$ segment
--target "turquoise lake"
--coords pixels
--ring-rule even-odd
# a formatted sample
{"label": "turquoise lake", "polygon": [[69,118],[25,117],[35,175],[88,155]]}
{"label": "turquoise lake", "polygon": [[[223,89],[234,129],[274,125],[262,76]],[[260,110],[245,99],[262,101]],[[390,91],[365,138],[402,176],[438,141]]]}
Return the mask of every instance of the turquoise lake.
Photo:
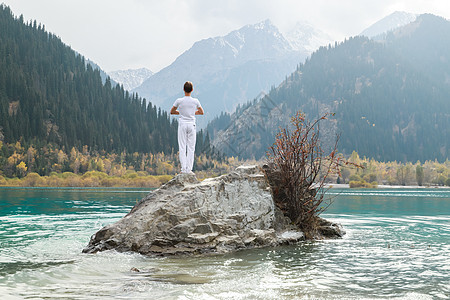
{"label": "turquoise lake", "polygon": [[[131,253],[118,253],[111,251],[94,254],[81,254],[91,235],[103,226],[120,219],[150,190],[136,189],[0,188],[0,299],[450,299],[450,189],[382,189],[366,190],[332,189],[328,193],[335,201],[323,217],[341,223],[347,232],[344,239],[309,242],[303,242],[298,245],[242,251],[233,254],[196,257],[154,258]],[[133,272],[131,268],[137,268],[142,272]]]}

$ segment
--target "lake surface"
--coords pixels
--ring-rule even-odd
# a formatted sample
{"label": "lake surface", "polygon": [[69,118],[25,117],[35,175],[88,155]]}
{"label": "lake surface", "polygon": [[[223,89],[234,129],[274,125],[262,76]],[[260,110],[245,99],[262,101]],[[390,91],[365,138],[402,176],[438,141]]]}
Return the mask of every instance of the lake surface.
{"label": "lake surface", "polygon": [[[329,193],[335,201],[323,217],[341,223],[348,233],[343,239],[300,243],[293,246],[242,251],[233,254],[184,258],[154,258],[128,253],[105,252],[94,254],[81,254],[82,250],[87,244],[91,235],[103,226],[119,219],[130,210],[135,203],[150,191],[141,189],[0,188],[0,299],[388,299],[450,299],[450,189],[386,189],[368,190],[332,189]],[[142,272],[133,272],[131,268],[137,268]]]}

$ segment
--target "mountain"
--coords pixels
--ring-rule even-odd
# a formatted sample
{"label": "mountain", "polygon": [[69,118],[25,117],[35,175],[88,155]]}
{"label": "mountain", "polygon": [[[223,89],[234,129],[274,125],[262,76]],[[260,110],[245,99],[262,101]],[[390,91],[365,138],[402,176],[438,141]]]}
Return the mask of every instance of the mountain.
{"label": "mountain", "polygon": [[400,11],[396,11],[380,20],[375,23],[368,28],[363,31],[360,35],[366,36],[370,38],[374,38],[375,37],[386,33],[415,21],[418,15],[414,14]]}
{"label": "mountain", "polygon": [[110,78],[118,83],[123,85],[124,89],[130,91],[139,86],[146,80],[153,75],[153,72],[146,68],[139,68],[141,69],[136,69],[120,70],[109,72]]}
{"label": "mountain", "polygon": [[[298,63],[302,61],[310,54],[309,50],[296,48],[280,32],[270,21],[266,20],[257,24],[245,26],[224,36],[210,38],[196,42],[192,47],[177,58],[172,64],[150,77],[139,87],[133,90],[142,96],[165,109],[170,109],[176,98],[183,95],[182,90],[183,83],[188,80],[194,83],[194,96],[198,97],[205,110],[205,116],[198,118],[201,126],[223,111],[233,111],[237,105],[251,99],[263,91],[269,90],[271,86],[278,84],[289,74],[294,71]],[[315,41],[313,36],[314,32],[308,28],[308,33],[303,40]]]}
{"label": "mountain", "polygon": [[[35,21],[25,24],[22,16],[15,18],[10,9],[4,5],[0,5],[0,140],[3,145],[19,142],[26,147],[32,145],[42,151],[50,144],[56,144],[61,149],[68,151],[73,147],[81,149],[85,146],[98,151],[119,152],[161,152],[172,153],[177,148],[176,141],[177,123],[170,121],[168,114],[155,106],[125,91],[118,85],[113,86],[108,77],[103,85],[99,70],[92,67],[85,58],[75,52],[56,36],[45,31],[45,27]],[[0,167],[3,162],[3,155],[0,160]]]}
{"label": "mountain", "polygon": [[294,49],[303,53],[311,53],[319,48],[319,47],[334,43],[334,39],[330,36],[314,27],[310,24],[305,22],[297,22],[297,24],[290,30],[284,34],[284,35]]}
{"label": "mountain", "polygon": [[321,133],[324,147],[329,147],[337,134],[341,134],[338,151],[348,155],[355,150],[361,155],[383,161],[417,161],[434,160],[445,161],[449,155],[450,131],[450,102],[448,96],[450,92],[450,21],[431,15],[420,15],[414,22],[390,32],[382,43],[363,36],[352,38],[333,47],[321,47],[280,85],[265,96],[243,105],[230,115],[223,115],[208,125],[207,129],[213,139],[213,144],[228,155],[261,158],[273,142],[279,126],[286,126],[291,116],[298,110],[304,111],[309,119],[313,119],[327,112],[334,112],[335,116],[323,124]]}

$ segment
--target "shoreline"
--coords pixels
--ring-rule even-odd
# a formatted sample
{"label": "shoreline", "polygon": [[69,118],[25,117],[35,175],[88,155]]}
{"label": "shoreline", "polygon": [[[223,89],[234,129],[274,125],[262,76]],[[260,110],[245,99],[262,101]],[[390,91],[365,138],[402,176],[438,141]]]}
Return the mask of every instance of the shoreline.
{"label": "shoreline", "polygon": [[[143,185],[141,181],[140,184],[134,184],[129,182],[125,185],[101,185],[101,183],[96,185],[6,185],[0,184],[0,188],[78,188],[82,189],[97,188],[112,188],[110,189],[119,188],[153,188],[151,189],[159,188],[164,182],[159,185]],[[450,189],[450,186],[425,186],[411,185],[407,186],[397,185],[379,185],[375,188],[350,188],[348,184],[327,184],[323,187],[333,189],[354,189],[352,190],[361,189]]]}
{"label": "shoreline", "polygon": [[379,185],[375,188],[350,188],[348,184],[326,184],[325,187],[328,188],[340,188],[345,189],[343,188],[353,189],[450,189],[450,186],[427,186],[409,185],[405,186],[399,185]]}

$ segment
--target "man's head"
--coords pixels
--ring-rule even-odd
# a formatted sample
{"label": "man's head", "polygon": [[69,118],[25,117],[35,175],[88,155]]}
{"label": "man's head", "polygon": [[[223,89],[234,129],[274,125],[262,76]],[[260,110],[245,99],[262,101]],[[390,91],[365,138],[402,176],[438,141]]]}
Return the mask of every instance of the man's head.
{"label": "man's head", "polygon": [[192,82],[188,81],[184,84],[184,92],[188,94],[190,94],[191,93],[193,89],[193,85]]}

